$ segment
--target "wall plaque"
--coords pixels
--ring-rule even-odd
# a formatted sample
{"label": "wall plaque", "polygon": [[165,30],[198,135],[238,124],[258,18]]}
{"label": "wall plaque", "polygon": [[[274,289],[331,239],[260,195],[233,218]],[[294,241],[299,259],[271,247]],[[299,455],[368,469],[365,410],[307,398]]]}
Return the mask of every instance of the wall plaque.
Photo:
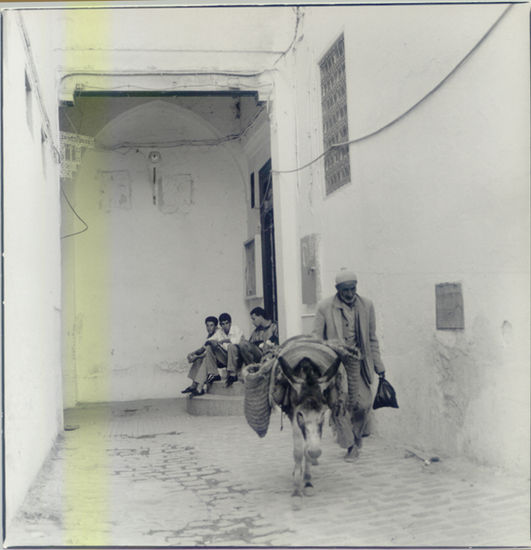
{"label": "wall plaque", "polygon": [[436,329],[464,329],[464,314],[463,299],[461,283],[444,283],[436,285]]}
{"label": "wall plaque", "polygon": [[318,254],[317,250],[318,244],[318,234],[309,234],[300,239],[301,257],[301,276],[302,298],[303,304],[311,305],[316,303],[318,297],[317,293],[318,277]]}

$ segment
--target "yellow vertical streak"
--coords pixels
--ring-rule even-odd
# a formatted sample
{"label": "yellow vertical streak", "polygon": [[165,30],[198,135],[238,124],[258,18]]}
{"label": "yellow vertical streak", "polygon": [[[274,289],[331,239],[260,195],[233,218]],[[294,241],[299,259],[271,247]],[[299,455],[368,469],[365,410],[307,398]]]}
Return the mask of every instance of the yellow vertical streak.
{"label": "yellow vertical streak", "polygon": [[[108,402],[110,394],[110,258],[110,214],[107,208],[101,182],[97,176],[99,170],[106,170],[99,163],[97,153],[87,151],[73,187],[73,198],[77,210],[88,224],[88,231],[69,238],[70,242],[64,247],[63,270],[65,289],[72,289],[64,294],[69,297],[65,310],[66,368],[75,382],[76,400],[82,402]],[[65,432],[64,503],[64,544],[83,546],[107,546],[112,544],[110,528],[109,485],[110,458],[107,454],[107,407],[98,407],[98,413],[89,417],[81,416],[78,430]],[[111,41],[111,16],[109,10],[74,10],[65,12],[65,52],[64,66],[69,70],[94,70],[104,72],[112,70],[106,51]]]}

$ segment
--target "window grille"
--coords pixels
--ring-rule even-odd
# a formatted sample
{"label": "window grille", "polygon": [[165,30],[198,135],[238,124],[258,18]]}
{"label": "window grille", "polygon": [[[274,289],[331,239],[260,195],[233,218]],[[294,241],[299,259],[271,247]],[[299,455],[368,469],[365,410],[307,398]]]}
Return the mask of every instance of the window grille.
{"label": "window grille", "polygon": [[[320,62],[322,115],[323,121],[323,143],[325,152],[333,145],[349,140],[346,83],[344,35],[341,35],[323,57]],[[335,147],[324,156],[325,171],[326,193],[329,194],[340,187],[350,182],[350,166],[349,147],[347,146]]]}

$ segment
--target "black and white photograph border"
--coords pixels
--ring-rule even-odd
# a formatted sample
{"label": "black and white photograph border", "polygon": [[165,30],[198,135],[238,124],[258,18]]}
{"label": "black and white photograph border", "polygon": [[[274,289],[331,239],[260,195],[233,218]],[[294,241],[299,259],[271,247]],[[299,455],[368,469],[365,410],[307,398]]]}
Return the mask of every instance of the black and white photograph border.
{"label": "black and white photograph border", "polygon": [[[81,2],[1,2],[2,318],[2,529],[5,548],[168,547],[530,548],[530,11],[528,2],[159,2]],[[398,402],[372,408],[381,381],[391,384]]]}

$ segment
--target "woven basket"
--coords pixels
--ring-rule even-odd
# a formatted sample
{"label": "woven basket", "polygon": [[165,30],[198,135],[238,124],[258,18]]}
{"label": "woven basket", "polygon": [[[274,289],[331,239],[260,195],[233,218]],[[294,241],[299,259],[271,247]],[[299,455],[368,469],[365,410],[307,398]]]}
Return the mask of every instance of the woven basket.
{"label": "woven basket", "polygon": [[267,432],[270,420],[271,408],[269,398],[270,375],[273,362],[269,361],[268,363],[249,365],[243,368],[243,375],[245,392],[244,397],[244,412],[247,422],[251,427],[260,437],[264,437]]}

